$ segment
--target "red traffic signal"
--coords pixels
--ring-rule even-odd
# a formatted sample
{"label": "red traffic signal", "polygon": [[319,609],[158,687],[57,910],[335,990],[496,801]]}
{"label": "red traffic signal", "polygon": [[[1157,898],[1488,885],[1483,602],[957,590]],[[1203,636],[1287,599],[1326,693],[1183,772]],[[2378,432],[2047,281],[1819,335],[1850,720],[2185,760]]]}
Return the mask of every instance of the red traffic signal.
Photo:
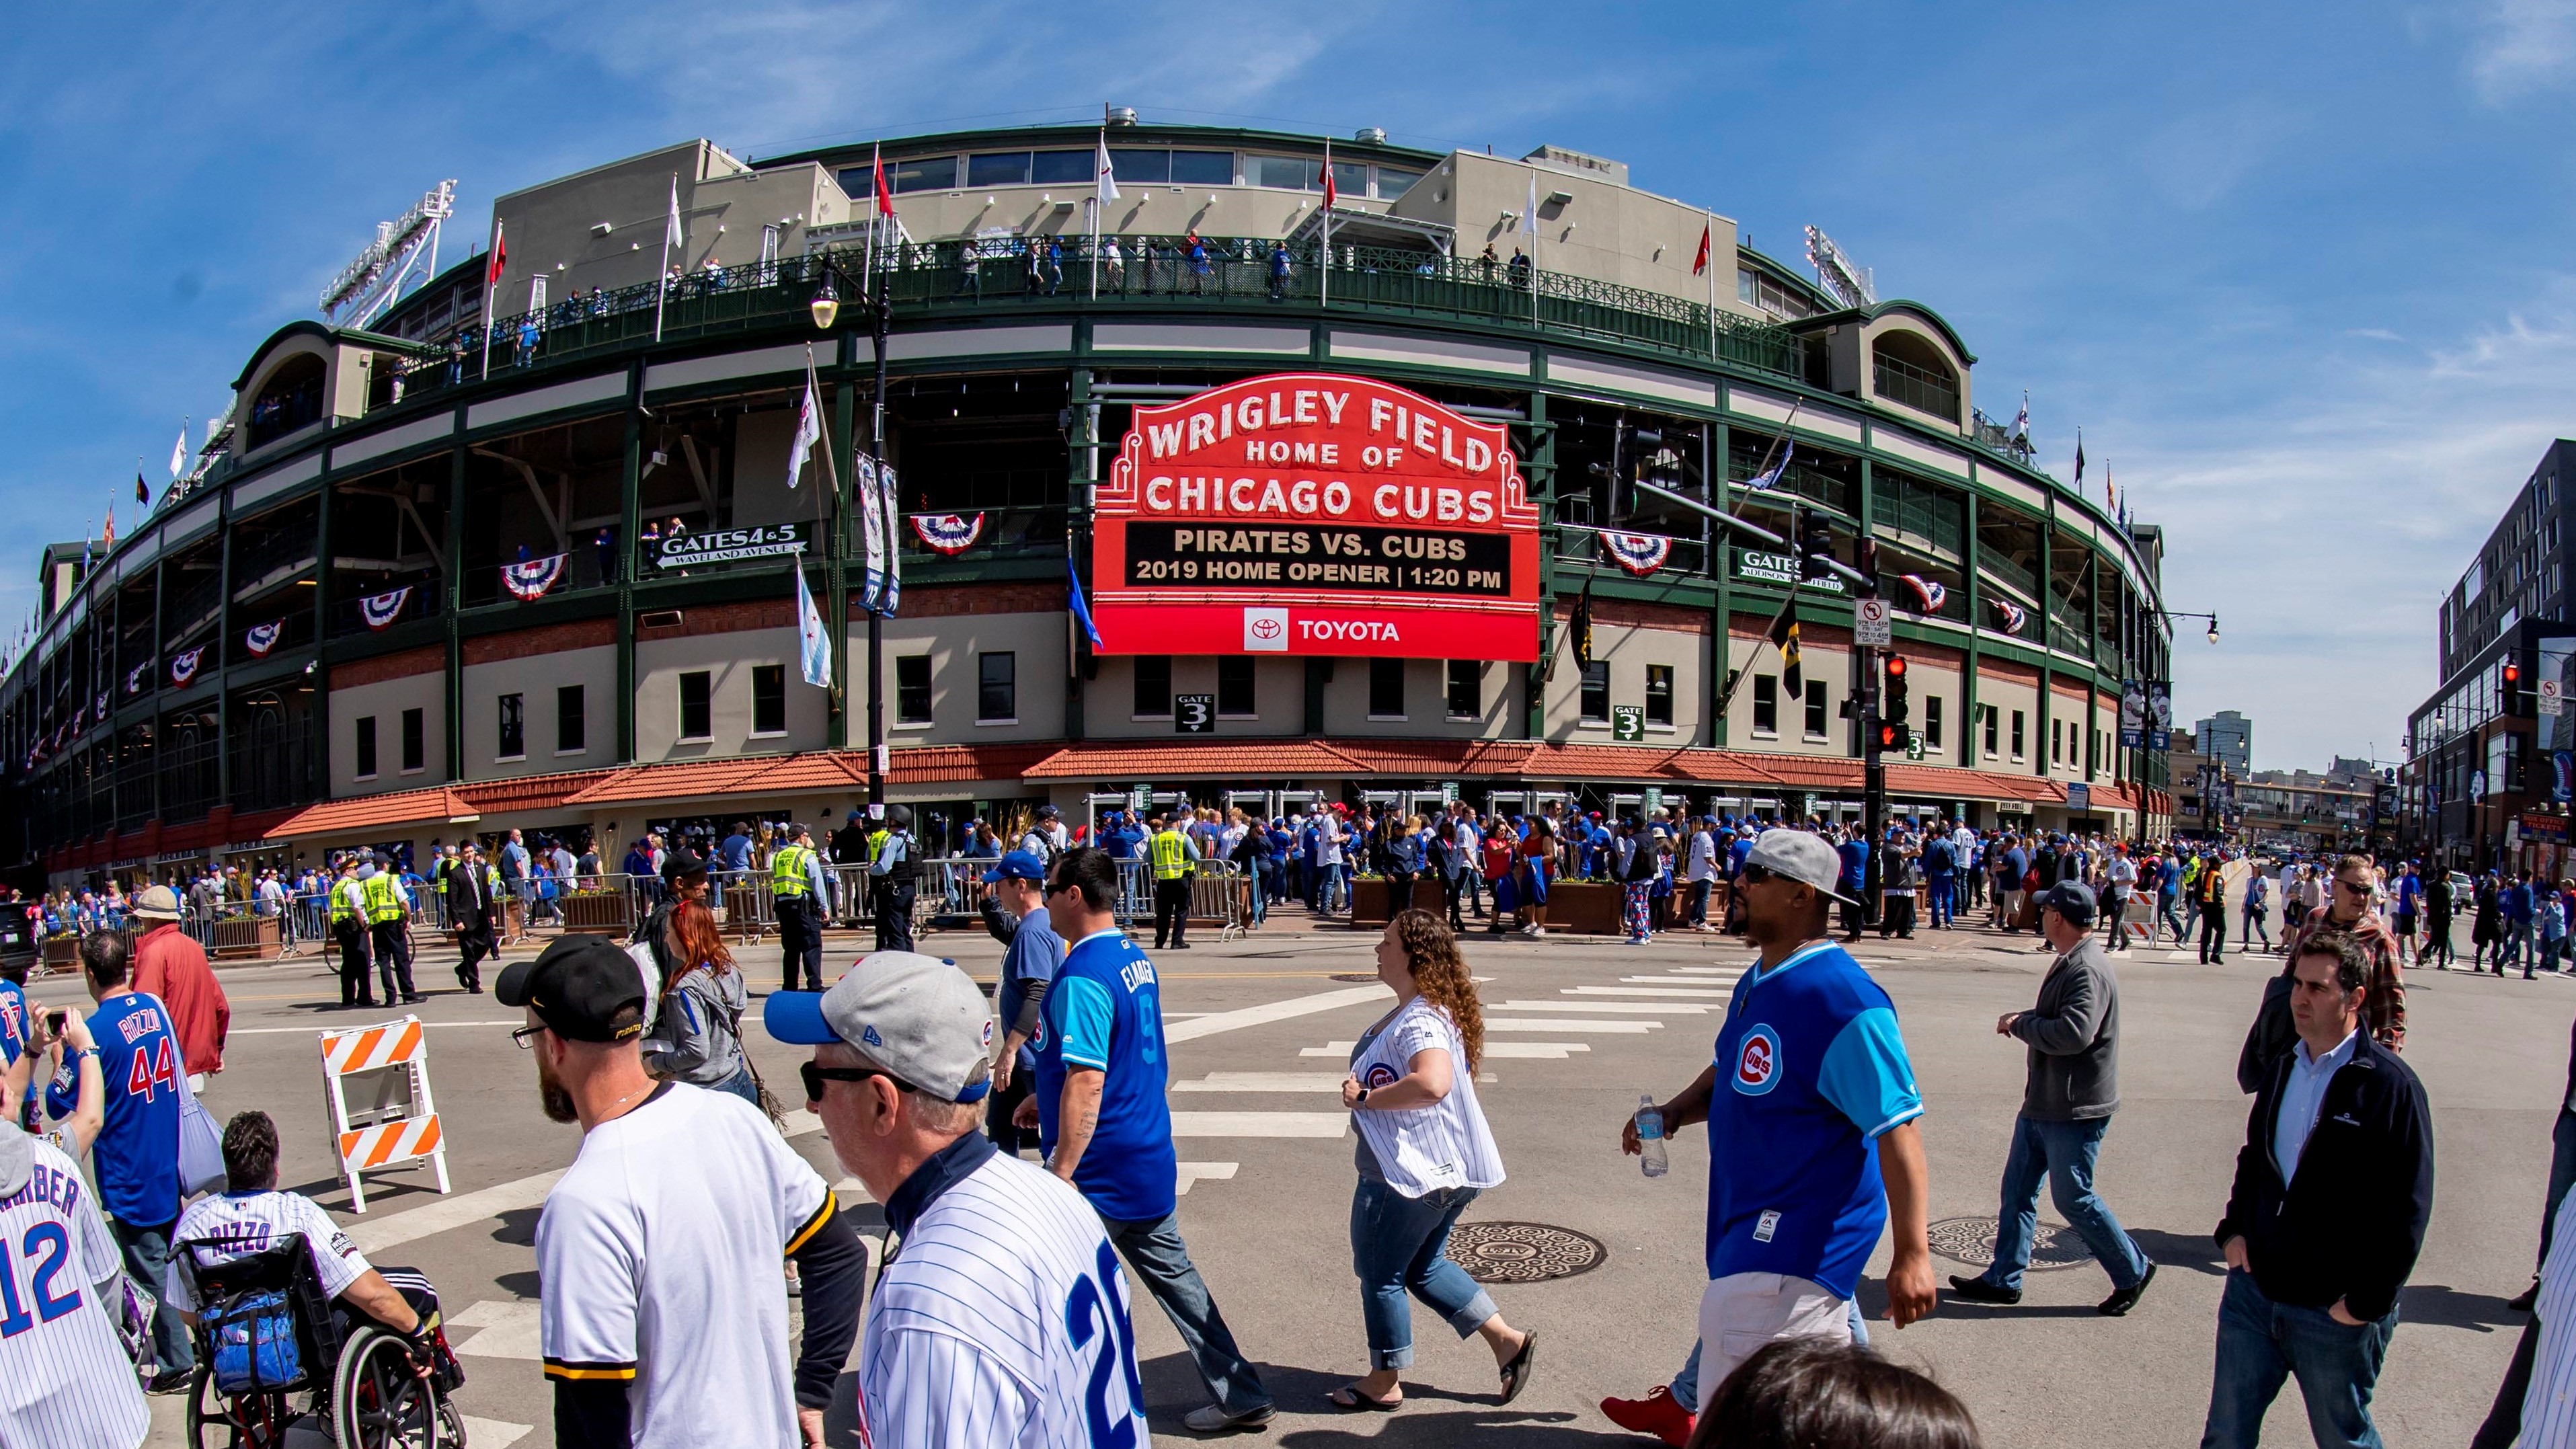
{"label": "red traffic signal", "polygon": [[1881,722],[1877,730],[1879,750],[1883,752],[1898,751],[1907,747],[1909,732],[1894,724]]}
{"label": "red traffic signal", "polygon": [[1885,666],[1888,676],[1901,678],[1907,671],[1907,659],[1901,655],[1890,655],[1886,661]]}
{"label": "red traffic signal", "polygon": [[2517,661],[2507,660],[2503,667],[2503,684],[2508,690],[2518,687],[2521,672]]}

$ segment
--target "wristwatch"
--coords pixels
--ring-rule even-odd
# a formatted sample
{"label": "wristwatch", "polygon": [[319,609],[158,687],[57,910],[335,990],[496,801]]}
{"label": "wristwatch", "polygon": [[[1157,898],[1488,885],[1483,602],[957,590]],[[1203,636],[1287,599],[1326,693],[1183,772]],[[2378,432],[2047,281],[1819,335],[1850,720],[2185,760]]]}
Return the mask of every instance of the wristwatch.
{"label": "wristwatch", "polygon": [[1365,1108],[1372,1089],[1363,1087],[1357,1097],[1354,1104],[1354,1108]]}

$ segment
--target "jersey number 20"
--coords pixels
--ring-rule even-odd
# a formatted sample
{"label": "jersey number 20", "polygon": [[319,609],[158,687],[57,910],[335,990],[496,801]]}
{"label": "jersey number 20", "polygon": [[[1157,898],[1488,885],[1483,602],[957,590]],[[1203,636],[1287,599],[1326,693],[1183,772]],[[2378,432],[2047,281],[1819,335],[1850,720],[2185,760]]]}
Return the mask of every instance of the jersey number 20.
{"label": "jersey number 20", "polygon": [[[1083,1348],[1098,1334],[1102,1340],[1088,1380],[1085,1404],[1092,1449],[1134,1449],[1137,1439],[1135,1419],[1142,1406],[1141,1384],[1134,1354],[1132,1325],[1127,1306],[1118,1296],[1119,1265],[1108,1242],[1103,1241],[1097,1249],[1097,1277],[1088,1275],[1078,1278],[1065,1303],[1065,1321],[1075,1349]],[[1112,1421],[1107,1402],[1113,1374],[1123,1374],[1129,1412]]]}

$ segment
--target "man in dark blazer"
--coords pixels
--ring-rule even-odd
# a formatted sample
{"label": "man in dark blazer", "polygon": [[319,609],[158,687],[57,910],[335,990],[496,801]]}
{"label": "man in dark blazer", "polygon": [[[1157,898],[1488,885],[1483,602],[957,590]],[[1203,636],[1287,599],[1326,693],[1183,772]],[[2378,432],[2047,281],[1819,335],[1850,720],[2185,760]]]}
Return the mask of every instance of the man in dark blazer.
{"label": "man in dark blazer", "polygon": [[460,984],[471,994],[481,994],[479,963],[483,958],[497,958],[496,928],[501,917],[497,875],[484,863],[478,845],[470,839],[462,844],[459,862],[450,870],[445,894],[451,922],[456,931],[461,957],[456,973]]}
{"label": "man in dark blazer", "polygon": [[2434,1152],[2427,1100],[2415,1073],[2364,1028],[2364,1000],[2374,973],[2370,945],[2351,932],[2324,929],[2302,937],[2291,966],[2290,1008],[2298,1043],[2271,1063],[2252,1110],[2229,1201],[2215,1236],[2229,1269],[2220,1310],[2214,1378],[2202,1449],[2255,1445],[2265,1412],[2288,1376],[2297,1378],[2319,1446],[2379,1446],[2369,1407],[2397,1319],[2397,1300],[2419,1253],[2433,1200]]}

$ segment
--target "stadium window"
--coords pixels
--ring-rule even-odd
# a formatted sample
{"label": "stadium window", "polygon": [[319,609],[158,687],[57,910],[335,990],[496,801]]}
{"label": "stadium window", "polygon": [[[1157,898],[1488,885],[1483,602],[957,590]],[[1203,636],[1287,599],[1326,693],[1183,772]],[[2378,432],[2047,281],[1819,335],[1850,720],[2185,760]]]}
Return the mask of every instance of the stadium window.
{"label": "stadium window", "polygon": [[414,707],[403,711],[400,717],[400,769],[404,774],[421,773],[425,768],[425,708]]}
{"label": "stadium window", "polygon": [[1923,702],[1923,733],[1927,751],[1938,752],[1944,749],[1944,705],[1941,696],[1926,696]]}
{"label": "stadium window", "polygon": [[1341,199],[1367,196],[1369,192],[1369,167],[1363,163],[1334,162],[1332,166],[1335,183],[1337,205]]}
{"label": "stadium window", "polygon": [[967,164],[966,185],[970,188],[1025,184],[1029,182],[1030,152],[1014,152],[970,155]]}
{"label": "stadium window", "polygon": [[354,722],[354,778],[361,780],[374,779],[378,773],[377,746],[377,721],[375,716],[358,717]]}
{"label": "stadium window", "polygon": [[1133,702],[1132,715],[1139,719],[1170,718],[1172,714],[1171,661],[1170,656],[1136,656],[1134,660]]}
{"label": "stadium window", "polygon": [[752,736],[781,736],[787,731],[784,674],[784,664],[755,665],[752,670]]}
{"label": "stadium window", "polygon": [[1158,149],[1111,148],[1110,155],[1114,179],[1121,183],[1162,184],[1171,181],[1171,152]]}
{"label": "stadium window", "polygon": [[1983,707],[1983,753],[1988,758],[1996,758],[1998,754],[1999,709],[1995,706],[1988,705]]}
{"label": "stadium window", "polygon": [[1827,687],[1824,680],[1805,680],[1804,722],[1804,737],[1810,741],[1822,741],[1828,737],[1828,714]]}
{"label": "stadium window", "polygon": [[1405,716],[1405,660],[1373,657],[1370,661],[1368,718],[1402,720]]}
{"label": "stadium window", "polygon": [[1481,662],[1472,660],[1452,660],[1446,662],[1446,711],[1449,718],[1455,720],[1469,720],[1481,717]]}
{"label": "stadium window", "polygon": [[1321,162],[1316,158],[1255,155],[1243,159],[1245,184],[1260,187],[1295,190],[1321,190]]}
{"label": "stadium window", "polygon": [[895,659],[896,724],[928,724],[932,718],[932,658],[924,653],[901,656]]}
{"label": "stadium window", "polygon": [[1611,716],[1609,665],[1606,660],[1597,659],[1584,666],[1580,681],[1579,716],[1582,721],[1607,723]]}
{"label": "stadium window", "polygon": [[1423,177],[1423,172],[1381,166],[1376,171],[1376,195],[1379,200],[1400,199]]}
{"label": "stadium window", "polygon": [[518,692],[499,695],[497,701],[496,759],[503,761],[525,759],[524,696]]}
{"label": "stadium window", "polygon": [[979,653],[978,723],[1017,723],[1015,653],[1011,651]]}
{"label": "stadium window", "polygon": [[1647,665],[1644,711],[1645,720],[1649,725],[1671,726],[1674,722],[1674,668],[1668,665]]}
{"label": "stadium window", "polygon": [[1074,184],[1091,183],[1094,179],[1094,154],[1090,149],[1072,150],[1037,151],[1031,156],[1030,175],[1031,184]]}
{"label": "stadium window", "polygon": [[[889,186],[898,194],[917,191],[954,189],[958,183],[958,160],[953,154],[887,163]],[[844,192],[853,197],[866,197],[873,192],[872,173],[864,168],[855,168],[858,184],[854,189],[845,185]]]}
{"label": "stadium window", "polygon": [[1255,684],[1255,660],[1248,656],[1221,656],[1218,662],[1217,713],[1222,717],[1250,718],[1257,715]]}
{"label": "stadium window", "polygon": [[712,673],[708,671],[689,671],[678,676],[678,738],[685,741],[704,741],[712,738]]}
{"label": "stadium window", "polygon": [[1753,679],[1753,731],[1756,736],[1776,738],[1778,726],[1778,677],[1767,674],[1757,674]]}
{"label": "stadium window", "polygon": [[583,753],[586,748],[586,708],[585,687],[581,685],[558,686],[557,695],[557,737],[556,754],[563,755]]}
{"label": "stadium window", "polygon": [[2026,721],[2026,712],[2017,710],[2012,713],[2011,736],[2011,757],[2016,763],[2025,759]]}
{"label": "stadium window", "polygon": [[1173,150],[1170,154],[1170,183],[1177,186],[1230,185],[1235,181],[1234,154],[1230,152]]}

